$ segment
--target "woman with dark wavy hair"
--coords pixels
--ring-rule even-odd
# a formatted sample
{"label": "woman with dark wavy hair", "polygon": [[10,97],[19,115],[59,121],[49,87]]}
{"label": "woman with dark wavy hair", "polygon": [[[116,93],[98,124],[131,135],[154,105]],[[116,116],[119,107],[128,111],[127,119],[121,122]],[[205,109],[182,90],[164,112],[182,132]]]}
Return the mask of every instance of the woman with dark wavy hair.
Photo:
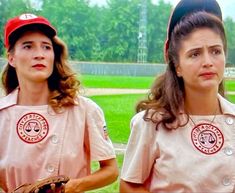
{"label": "woman with dark wavy hair", "polygon": [[[79,90],[80,82],[76,79],[76,75],[68,64],[68,57],[67,48],[63,41],[58,38],[56,30],[46,18],[30,14],[23,14],[7,21],[5,28],[4,41],[7,52],[7,56],[8,62],[5,67],[2,74],[2,85],[6,95],[0,99],[0,187],[6,192],[11,192],[15,189],[16,192],[25,192],[20,188],[25,188],[28,186],[22,184],[33,184],[39,180],[47,179],[49,177],[59,176],[63,175],[70,179],[65,185],[61,184],[59,187],[52,183],[50,188],[57,193],[63,192],[70,193],[82,192],[105,186],[115,181],[118,175],[118,170],[113,147],[106,130],[106,125],[103,112],[99,106],[89,99],[79,95]],[[91,173],[90,163],[92,159],[100,163],[100,168],[95,172]]]}
{"label": "woman with dark wavy hair", "polygon": [[122,170],[120,188],[120,193],[131,192],[183,192],[234,192],[234,177],[235,167],[232,163],[235,157],[234,139],[235,111],[235,105],[224,99],[223,78],[226,61],[227,42],[220,8],[216,0],[181,0],[174,10],[169,21],[167,41],[165,47],[165,55],[167,66],[165,73],[157,77],[151,89],[148,99],[139,102],[137,106],[137,113],[131,121],[131,132],[128,143]]}

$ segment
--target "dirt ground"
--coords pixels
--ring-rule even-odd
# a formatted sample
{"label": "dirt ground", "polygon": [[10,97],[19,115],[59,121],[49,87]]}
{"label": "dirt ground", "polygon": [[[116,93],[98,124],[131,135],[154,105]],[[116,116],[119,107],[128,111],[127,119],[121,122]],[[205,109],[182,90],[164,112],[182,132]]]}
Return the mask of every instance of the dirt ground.
{"label": "dirt ground", "polygon": [[85,96],[90,96],[103,95],[107,95],[124,94],[147,94],[148,92],[148,90],[146,89],[124,89],[108,88],[85,88],[81,90],[81,94]]}

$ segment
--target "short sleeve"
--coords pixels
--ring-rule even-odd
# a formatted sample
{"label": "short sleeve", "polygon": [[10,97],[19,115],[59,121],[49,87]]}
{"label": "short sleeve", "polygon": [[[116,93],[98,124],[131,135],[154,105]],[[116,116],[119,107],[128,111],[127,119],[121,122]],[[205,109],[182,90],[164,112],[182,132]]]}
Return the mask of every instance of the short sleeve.
{"label": "short sleeve", "polygon": [[108,129],[105,121],[104,114],[101,108],[94,102],[88,99],[87,100],[88,103],[87,106],[86,125],[87,133],[85,141],[89,142],[88,143],[90,152],[91,160],[96,161],[105,160],[113,158],[115,158],[115,152],[111,141],[108,135]]}
{"label": "short sleeve", "polygon": [[158,155],[158,151],[156,139],[157,131],[154,123],[144,121],[143,118],[144,112],[139,112],[141,113],[136,114],[131,121],[131,131],[126,150],[123,165],[121,174],[121,178],[125,181],[136,183],[143,183],[147,180],[151,173],[154,162]]}

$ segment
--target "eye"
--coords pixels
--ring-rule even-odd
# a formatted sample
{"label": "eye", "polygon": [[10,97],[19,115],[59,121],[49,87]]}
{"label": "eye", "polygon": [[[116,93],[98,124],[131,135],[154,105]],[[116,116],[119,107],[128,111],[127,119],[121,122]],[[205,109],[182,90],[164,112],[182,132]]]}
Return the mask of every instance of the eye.
{"label": "eye", "polygon": [[29,44],[25,44],[22,46],[24,47],[22,48],[27,50],[31,48],[32,46]]}
{"label": "eye", "polygon": [[218,48],[214,48],[212,51],[213,56],[214,55],[218,55],[222,53],[222,50]]}
{"label": "eye", "polygon": [[43,45],[43,49],[47,50],[51,50],[52,48],[52,46],[50,45]]}
{"label": "eye", "polygon": [[200,54],[200,52],[199,51],[195,51],[189,54],[190,59],[191,58],[195,58],[199,56]]}

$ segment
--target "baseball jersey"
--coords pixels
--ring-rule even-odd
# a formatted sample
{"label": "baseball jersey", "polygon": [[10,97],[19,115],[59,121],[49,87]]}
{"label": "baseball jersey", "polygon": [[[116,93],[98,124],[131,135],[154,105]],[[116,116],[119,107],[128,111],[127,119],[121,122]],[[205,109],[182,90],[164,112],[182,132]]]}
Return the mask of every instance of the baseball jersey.
{"label": "baseball jersey", "polygon": [[69,176],[71,178],[77,178],[86,176],[90,174],[90,160],[105,160],[115,158],[115,152],[106,130],[106,125],[103,113],[100,107],[90,99],[80,96],[76,98],[76,105],[62,109],[60,113],[55,113],[49,105],[33,106],[21,106],[17,104],[18,88],[9,95],[0,99],[0,186],[5,192],[10,192],[16,187],[25,183],[30,183],[51,176],[61,174]]}
{"label": "baseball jersey", "polygon": [[191,116],[193,122],[189,120],[186,125],[177,129],[169,130],[163,128],[161,123],[156,130],[156,124],[150,122],[143,121],[144,111],[136,114],[131,121],[131,132],[128,143],[121,174],[121,179],[130,182],[143,184],[151,193],[167,193],[165,192],[184,193],[201,192],[210,193],[214,192],[219,193],[228,193],[234,191],[235,179],[235,166],[234,162],[235,158],[235,105],[231,103],[222,97],[218,95],[222,111],[222,115],[210,116]]}

